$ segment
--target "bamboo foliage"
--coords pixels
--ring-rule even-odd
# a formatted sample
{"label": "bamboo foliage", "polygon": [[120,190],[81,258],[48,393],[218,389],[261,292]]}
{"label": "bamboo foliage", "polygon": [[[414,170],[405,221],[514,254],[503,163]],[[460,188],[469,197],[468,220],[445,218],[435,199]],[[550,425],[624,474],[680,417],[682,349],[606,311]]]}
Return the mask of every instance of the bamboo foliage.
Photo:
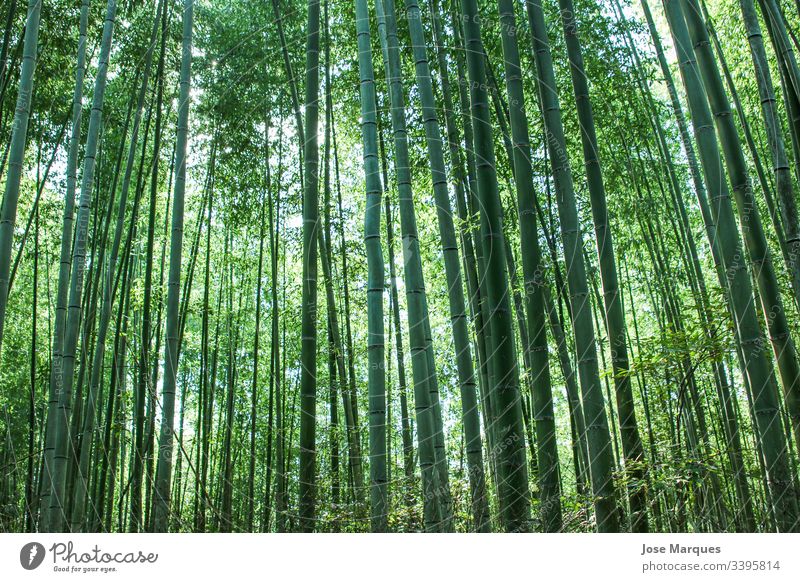
{"label": "bamboo foliage", "polygon": [[0,531],[260,532],[797,531],[797,472],[800,450],[800,361],[795,344],[800,305],[796,165],[800,144],[800,71],[796,60],[798,14],[773,0],[638,0],[496,0],[402,0],[221,2],[76,3],[11,0],[0,8],[0,178],[4,184],[0,223]]}

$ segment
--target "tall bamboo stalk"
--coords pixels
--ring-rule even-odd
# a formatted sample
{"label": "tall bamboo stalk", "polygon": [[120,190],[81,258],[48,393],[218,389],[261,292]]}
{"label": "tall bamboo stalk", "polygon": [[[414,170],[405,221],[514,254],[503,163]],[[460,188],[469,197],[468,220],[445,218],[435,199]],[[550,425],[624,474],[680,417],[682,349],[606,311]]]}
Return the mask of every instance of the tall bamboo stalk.
{"label": "tall bamboo stalk", "polygon": [[[23,55],[8,159],[8,170],[0,215],[0,349],[1,351],[8,299],[9,277],[13,240],[24,160],[31,106],[34,75],[38,53],[38,39],[42,0],[29,0],[27,9]],[[14,7],[9,7],[10,15]]]}
{"label": "tall bamboo stalk", "polygon": [[582,248],[583,238],[578,218],[572,173],[567,156],[566,144],[549,43],[542,6],[539,0],[525,0],[533,39],[548,149],[557,198],[566,267],[575,345],[582,396],[583,411],[587,430],[588,449],[597,528],[601,532],[619,530],[619,521],[612,475],[613,461],[609,428],[599,375],[595,337],[586,272]]}
{"label": "tall bamboo stalk", "polygon": [[[778,414],[779,407],[775,380],[764,352],[761,330],[754,307],[752,286],[743,257],[731,201],[722,167],[719,149],[714,132],[714,124],[695,58],[691,51],[691,42],[680,0],[664,0],[664,6],[673,36],[691,112],[694,130],[707,187],[712,203],[710,207],[716,223],[714,235],[718,242],[730,295],[731,304],[739,332],[739,342],[751,390],[752,406],[766,466],[773,508],[783,531],[795,527],[797,505],[789,472],[786,443]],[[734,142],[738,144],[738,136],[729,136]]]}
{"label": "tall bamboo stalk", "polygon": [[55,433],[56,446],[54,454],[48,515],[45,521],[48,531],[62,531],[67,517],[65,513],[66,501],[64,495],[67,479],[68,461],[71,455],[69,448],[72,441],[69,428],[71,408],[73,377],[82,310],[83,283],[86,259],[89,221],[92,209],[95,170],[112,39],[117,6],[115,0],[109,0],[106,8],[98,67],[85,149],[83,171],[73,246],[65,333],[63,348],[63,365],[56,383],[59,400],[56,410]]}
{"label": "tall bamboo stalk", "polygon": [[476,0],[462,0],[461,5],[464,28],[464,39],[470,85],[472,123],[476,161],[477,190],[480,207],[480,234],[485,260],[481,275],[486,280],[489,321],[493,338],[493,351],[488,355],[489,379],[488,391],[491,399],[491,422],[496,424],[496,441],[490,453],[497,459],[501,522],[506,531],[526,531],[530,526],[530,507],[524,429],[522,421],[516,349],[513,328],[513,316],[510,308],[508,276],[506,270],[506,250],[501,221],[501,209],[488,104],[486,76],[478,6]]}
{"label": "tall bamboo stalk", "polygon": [[181,264],[183,243],[184,213],[188,151],[192,48],[193,14],[194,0],[185,0],[183,8],[183,34],[178,107],[177,141],[175,154],[176,170],[173,200],[167,306],[164,377],[162,391],[162,420],[160,428],[158,460],[155,479],[152,514],[152,530],[156,532],[167,531],[170,517],[171,472],[173,459],[173,432],[178,359]]}
{"label": "tall bamboo stalk", "polygon": [[603,303],[611,353],[622,446],[625,457],[626,470],[632,483],[627,483],[631,515],[631,529],[635,532],[648,532],[647,492],[645,480],[644,451],[637,423],[630,379],[627,340],[627,332],[620,294],[613,238],[609,222],[605,188],[587,77],[584,67],[582,50],[578,33],[578,25],[572,0],[559,0],[561,17],[570,65],[571,77],[580,127],[584,159],[591,204],[599,266],[603,289]]}
{"label": "tall bamboo stalk", "polygon": [[364,236],[368,265],[367,297],[368,321],[368,362],[370,474],[371,525],[374,532],[386,531],[388,509],[386,463],[387,447],[385,426],[386,422],[386,403],[384,361],[384,316],[383,311],[384,267],[380,233],[380,223],[382,188],[379,172],[376,99],[370,35],[370,18],[366,0],[356,0],[356,26],[358,46],[362,126],[363,157],[366,185],[367,204],[365,213]]}
{"label": "tall bamboo stalk", "polygon": [[429,389],[431,378],[435,373],[428,364],[426,335],[427,305],[412,188],[405,114],[405,100],[402,83],[399,48],[393,2],[389,0],[375,8],[386,16],[385,32],[387,40],[386,62],[395,157],[394,165],[403,247],[405,283],[409,325],[409,333],[417,426],[418,451],[422,482],[423,512],[426,531],[439,531],[445,518],[442,512],[441,504],[444,492],[441,486],[436,469],[435,434],[435,412]]}
{"label": "tall bamboo stalk", "polygon": [[303,269],[301,351],[301,384],[300,388],[301,406],[300,442],[299,503],[300,530],[309,532],[314,529],[316,485],[316,397],[317,377],[316,373],[317,317],[317,273],[319,214],[318,192],[319,172],[317,129],[319,113],[319,47],[320,9],[319,0],[309,0],[306,57],[305,118],[304,169],[305,188],[303,195]]}
{"label": "tall bamboo stalk", "polygon": [[422,13],[417,0],[405,0],[406,12],[415,64],[416,77],[422,108],[422,114],[442,251],[445,265],[445,273],[454,343],[456,365],[460,390],[465,443],[472,501],[472,513],[475,526],[479,529],[486,518],[488,507],[486,496],[479,412],[477,406],[476,381],[469,338],[461,268],[454,223],[448,190],[443,148],[430,69],[427,56],[427,44],[422,24]]}
{"label": "tall bamboo stalk", "polygon": [[77,174],[77,161],[80,143],[83,93],[86,53],[86,40],[88,24],[89,0],[83,0],[80,14],[75,87],[73,92],[71,129],[66,168],[66,183],[65,200],[62,221],[59,270],[54,318],[47,418],[46,423],[40,505],[43,511],[40,526],[42,530],[49,531],[49,505],[56,444],[56,409],[58,405],[62,378],[61,374],[63,363],[63,341],[67,307],[69,277],[72,257],[71,253]]}
{"label": "tall bamboo stalk", "polygon": [[538,459],[538,480],[541,499],[540,514],[543,530],[551,532],[559,531],[562,526],[560,481],[554,412],[549,363],[543,289],[547,283],[544,277],[535,207],[537,194],[534,188],[530,140],[518,43],[516,35],[517,25],[513,2],[509,0],[498,0],[511,133],[514,180],[516,188],[522,256],[526,321],[520,327],[521,335],[529,337],[530,366],[532,375],[533,415],[535,422]]}

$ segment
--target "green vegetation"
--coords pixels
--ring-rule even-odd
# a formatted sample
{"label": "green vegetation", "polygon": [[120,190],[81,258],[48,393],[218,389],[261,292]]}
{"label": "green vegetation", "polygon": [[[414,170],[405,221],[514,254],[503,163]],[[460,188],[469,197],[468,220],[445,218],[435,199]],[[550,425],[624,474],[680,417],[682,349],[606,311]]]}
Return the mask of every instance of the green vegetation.
{"label": "green vegetation", "polygon": [[797,59],[800,12],[773,0],[334,0],[83,2],[12,0],[0,6],[0,183],[0,431],[0,531],[258,532],[800,531],[800,199],[800,70]]}

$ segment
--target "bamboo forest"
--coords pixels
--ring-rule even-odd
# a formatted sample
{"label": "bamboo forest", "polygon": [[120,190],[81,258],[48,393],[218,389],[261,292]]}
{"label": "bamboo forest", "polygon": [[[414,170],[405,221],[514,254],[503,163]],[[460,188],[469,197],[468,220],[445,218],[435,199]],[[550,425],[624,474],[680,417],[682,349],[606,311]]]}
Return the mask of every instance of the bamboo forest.
{"label": "bamboo forest", "polygon": [[0,532],[800,532],[800,34],[799,0],[1,0],[0,70]]}

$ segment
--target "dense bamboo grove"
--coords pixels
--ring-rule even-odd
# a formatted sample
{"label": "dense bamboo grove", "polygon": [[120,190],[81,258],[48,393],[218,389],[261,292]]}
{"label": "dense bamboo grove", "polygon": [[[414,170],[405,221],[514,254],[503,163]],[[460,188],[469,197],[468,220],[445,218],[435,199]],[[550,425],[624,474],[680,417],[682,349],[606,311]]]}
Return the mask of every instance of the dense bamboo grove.
{"label": "dense bamboo grove", "polygon": [[800,14],[796,3],[767,0],[327,0],[251,2],[6,0],[0,7],[0,180],[3,184],[0,245],[0,531],[253,532],[800,531],[800,197]]}

